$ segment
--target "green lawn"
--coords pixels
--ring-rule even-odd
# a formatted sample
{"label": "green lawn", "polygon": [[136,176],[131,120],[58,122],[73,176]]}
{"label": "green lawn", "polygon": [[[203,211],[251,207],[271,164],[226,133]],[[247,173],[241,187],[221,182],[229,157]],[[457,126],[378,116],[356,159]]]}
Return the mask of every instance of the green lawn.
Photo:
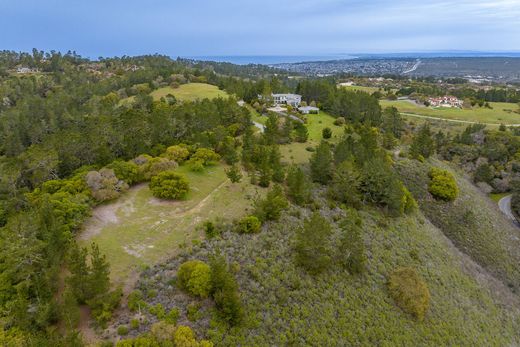
{"label": "green lawn", "polygon": [[147,184],[136,186],[116,201],[96,208],[91,219],[86,223],[84,232],[80,237],[80,243],[86,245],[93,241],[98,244],[102,253],[106,255],[111,267],[111,277],[115,284],[123,285],[131,281],[131,276],[139,271],[145,266],[152,265],[173,255],[184,244],[190,244],[192,240],[202,238],[203,234],[198,226],[205,220],[220,217],[233,219],[242,216],[251,205],[250,197],[254,196],[258,188],[251,186],[246,177],[241,183],[233,184],[227,179],[222,165],[207,168],[203,173],[195,173],[182,166],[177,171],[185,174],[190,182],[191,192],[185,201],[170,201],[158,200],[152,196]]}
{"label": "green lawn", "polygon": [[190,83],[188,84],[183,84],[177,88],[167,87],[160,88],[151,92],[150,94],[155,100],[159,100],[160,98],[170,94],[174,95],[179,101],[194,101],[198,99],[202,99],[206,98],[211,99],[221,97],[225,98],[229,96],[226,92],[221,90],[216,86],[204,83]]}
{"label": "green lawn", "polygon": [[312,153],[306,150],[307,147],[314,147],[322,140],[322,130],[326,127],[331,128],[333,135],[330,141],[337,141],[343,133],[343,127],[334,125],[333,123],[335,118],[324,112],[320,112],[320,114],[314,115],[313,114],[307,115],[307,126],[309,133],[309,137],[307,143],[299,143],[295,142],[290,144],[281,146],[281,151],[284,162],[289,163],[301,164],[308,161]]}
{"label": "green lawn", "polygon": [[350,86],[340,86],[340,88],[343,88],[349,90],[358,91],[362,91],[371,94],[379,90],[379,88],[375,87],[359,86],[354,85]]}
{"label": "green lawn", "polygon": [[445,108],[432,108],[414,104],[407,101],[398,101],[380,100],[381,107],[395,106],[401,112],[448,119],[475,122],[496,124],[498,125],[502,123],[507,124],[520,124],[520,114],[513,112],[519,109],[518,104],[512,103],[490,103],[492,109],[481,107],[475,107],[471,109]]}

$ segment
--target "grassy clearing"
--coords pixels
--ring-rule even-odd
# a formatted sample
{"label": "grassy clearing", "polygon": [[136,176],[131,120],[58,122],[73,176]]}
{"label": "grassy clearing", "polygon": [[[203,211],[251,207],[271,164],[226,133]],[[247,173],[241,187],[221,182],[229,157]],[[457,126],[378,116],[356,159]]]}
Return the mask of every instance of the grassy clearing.
{"label": "grassy clearing", "polygon": [[490,103],[492,109],[477,107],[470,109],[446,108],[432,108],[414,104],[407,101],[397,101],[381,100],[380,103],[382,107],[394,106],[401,112],[433,117],[456,120],[496,124],[498,125],[502,123],[507,124],[520,124],[520,114],[513,112],[520,109],[517,103]]}
{"label": "grassy clearing", "polygon": [[343,88],[347,90],[358,91],[362,91],[371,94],[377,91],[381,90],[381,89],[376,87],[360,86],[353,85],[351,86],[342,86],[339,88]]}
{"label": "grassy clearing", "polygon": [[203,221],[217,217],[234,218],[242,216],[251,204],[250,197],[254,196],[256,188],[247,184],[245,179],[242,183],[232,184],[226,176],[222,165],[211,167],[201,173],[190,172],[186,167],[180,167],[177,171],[185,174],[190,182],[191,191],[185,201],[162,201],[153,197],[146,184],[135,187],[115,202],[101,206],[94,210],[93,216],[86,225],[84,234],[91,236],[82,238],[81,242],[85,245],[93,241],[99,244],[101,252],[105,254],[111,265],[112,280],[117,284],[124,284],[128,277],[135,271],[156,263],[174,254],[181,245],[203,237],[202,232],[196,227]]}
{"label": "grassy clearing", "polygon": [[281,152],[283,157],[283,161],[287,163],[292,163],[299,164],[308,162],[309,159],[312,153],[306,150],[307,147],[314,147],[322,140],[322,130],[326,127],[331,128],[333,135],[330,141],[338,141],[343,133],[343,127],[334,125],[333,123],[335,118],[324,112],[320,112],[320,114],[307,116],[307,125],[309,136],[307,143],[293,143],[281,146]]}
{"label": "grassy clearing", "polygon": [[182,101],[193,101],[206,98],[211,99],[220,97],[225,98],[229,96],[226,92],[221,90],[216,86],[204,83],[190,83],[181,85],[177,88],[167,87],[160,88],[151,92],[150,95],[156,100],[160,100],[160,98],[170,94],[174,95],[177,100]]}

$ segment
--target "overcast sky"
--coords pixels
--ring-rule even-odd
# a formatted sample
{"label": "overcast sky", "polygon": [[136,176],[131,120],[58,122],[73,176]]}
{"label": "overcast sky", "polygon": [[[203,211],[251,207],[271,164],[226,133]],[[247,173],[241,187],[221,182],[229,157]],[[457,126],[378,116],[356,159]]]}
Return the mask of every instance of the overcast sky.
{"label": "overcast sky", "polygon": [[349,53],[374,53],[460,50],[495,51],[520,51],[520,0],[455,0],[451,1],[431,0],[223,0],[40,0],[36,1],[18,0],[0,0],[0,49],[29,51],[34,47],[46,50],[76,50],[79,54],[90,57],[158,53],[175,56],[222,55],[311,55]]}

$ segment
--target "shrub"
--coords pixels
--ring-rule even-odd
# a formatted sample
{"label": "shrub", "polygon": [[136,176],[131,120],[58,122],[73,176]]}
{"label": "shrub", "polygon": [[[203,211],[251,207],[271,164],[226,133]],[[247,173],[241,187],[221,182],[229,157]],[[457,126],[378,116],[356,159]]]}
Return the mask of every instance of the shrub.
{"label": "shrub", "polygon": [[167,158],[153,157],[146,155],[141,155],[132,161],[138,165],[139,169],[140,178],[145,181],[150,180],[154,176],[162,172],[172,170],[177,168],[178,164],[174,161]]}
{"label": "shrub", "polygon": [[111,200],[116,198],[120,196],[122,192],[126,191],[128,188],[128,184],[121,180],[116,177],[113,169],[104,168],[99,171],[92,171],[88,172],[85,178],[86,183],[89,188],[94,199],[100,202]]}
{"label": "shrub", "polygon": [[176,308],[172,308],[167,315],[166,314],[165,320],[167,323],[175,325],[177,322],[180,315],[180,313],[178,309]]}
{"label": "shrub", "polygon": [[262,222],[273,220],[277,220],[280,218],[282,210],[288,207],[288,202],[284,195],[282,188],[278,184],[269,191],[264,199],[260,199],[256,200],[254,204],[255,210],[254,215]]}
{"label": "shrub", "polygon": [[187,179],[183,175],[176,173],[172,171],[166,171],[160,173],[152,178],[150,185],[150,189],[153,195],[156,197],[164,199],[180,199],[185,198],[189,191],[189,183]]}
{"label": "shrub", "polygon": [[147,304],[146,303],[143,299],[143,295],[141,291],[137,290],[133,290],[129,295],[128,298],[128,302],[127,304],[129,309],[133,312],[146,308]]}
{"label": "shrub", "polygon": [[178,163],[181,163],[185,161],[189,157],[190,153],[188,149],[182,146],[178,145],[174,145],[167,148],[165,154],[164,152],[164,156]]}
{"label": "shrub", "polygon": [[140,324],[139,319],[138,319],[135,318],[130,321],[130,328],[133,330],[135,330],[139,328]]}
{"label": "shrub", "polygon": [[196,347],[198,344],[195,338],[195,335],[191,328],[186,326],[178,326],[175,331],[174,333],[173,340],[175,346],[178,347]]}
{"label": "shrub", "polygon": [[220,160],[220,156],[211,149],[205,148],[198,148],[190,160],[191,161],[192,160],[197,161],[195,160],[200,160],[204,166],[214,165],[215,164]]}
{"label": "shrub", "polygon": [[165,310],[162,304],[160,303],[158,303],[154,306],[149,308],[149,312],[153,315],[156,316],[157,319],[161,320],[165,318],[166,316]]}
{"label": "shrub", "polygon": [[133,162],[129,162],[117,160],[106,166],[108,168],[113,170],[118,179],[125,181],[128,185],[132,185],[141,181],[141,176],[139,172],[139,166]]}
{"label": "shrub", "polygon": [[390,294],[398,306],[406,312],[411,314],[419,320],[423,320],[429,305],[430,294],[426,284],[416,272],[413,268],[406,267],[395,270],[390,276],[388,282],[388,286]]}
{"label": "shrub", "polygon": [[430,178],[430,181],[428,186],[428,190],[435,198],[447,201],[451,201],[455,200],[458,194],[458,188],[455,180],[452,174],[447,171],[436,168],[432,168],[429,174]]}
{"label": "shrub", "polygon": [[255,216],[246,216],[241,219],[238,223],[238,229],[240,233],[250,234],[259,232],[261,227],[261,223],[259,219]]}
{"label": "shrub", "polygon": [[128,334],[129,330],[129,328],[125,325],[120,325],[117,329],[117,331],[118,335],[123,336]]}
{"label": "shrub", "polygon": [[203,262],[198,260],[184,262],[179,268],[177,276],[179,286],[190,294],[204,298],[208,297],[211,287],[211,271],[209,266]]}
{"label": "shrub", "polygon": [[330,128],[329,127],[325,127],[322,131],[322,137],[325,139],[330,139],[332,136],[332,132]]}
{"label": "shrub", "polygon": [[334,125],[339,126],[341,126],[345,124],[346,122],[344,117],[339,117],[334,121]]}

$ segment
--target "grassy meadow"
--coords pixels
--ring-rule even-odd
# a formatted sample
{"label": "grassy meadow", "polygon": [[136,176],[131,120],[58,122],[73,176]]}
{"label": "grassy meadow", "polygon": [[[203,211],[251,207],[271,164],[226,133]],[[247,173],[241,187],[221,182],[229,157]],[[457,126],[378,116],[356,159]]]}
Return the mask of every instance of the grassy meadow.
{"label": "grassy meadow", "polygon": [[241,183],[233,184],[226,178],[224,165],[217,165],[206,169],[202,172],[192,172],[185,166],[178,167],[177,171],[186,175],[190,183],[191,191],[184,201],[166,201],[157,199],[152,196],[147,184],[142,184],[132,188],[116,201],[98,207],[93,211],[93,215],[86,225],[80,238],[81,244],[86,245],[93,241],[98,244],[102,253],[106,255],[111,267],[112,280],[117,284],[125,284],[131,275],[145,266],[152,265],[173,255],[182,246],[203,237],[203,233],[198,226],[206,220],[221,217],[232,219],[242,216],[251,205],[250,198],[254,196],[258,188],[250,185],[246,178]]}
{"label": "grassy meadow", "polygon": [[204,83],[189,83],[181,85],[177,88],[167,87],[160,88],[151,92],[150,95],[156,100],[160,100],[160,98],[170,94],[174,95],[177,100],[182,101],[193,101],[206,98],[211,99],[221,97],[225,98],[229,96],[226,92],[221,90],[216,86]]}
{"label": "grassy meadow", "polygon": [[380,100],[381,107],[395,106],[400,112],[424,116],[441,118],[450,120],[454,120],[472,122],[486,123],[498,125],[502,124],[520,124],[520,113],[513,112],[520,109],[519,105],[514,103],[490,103],[492,109],[477,106],[471,109],[447,108],[432,108],[414,104],[408,101],[397,100],[399,101]]}

